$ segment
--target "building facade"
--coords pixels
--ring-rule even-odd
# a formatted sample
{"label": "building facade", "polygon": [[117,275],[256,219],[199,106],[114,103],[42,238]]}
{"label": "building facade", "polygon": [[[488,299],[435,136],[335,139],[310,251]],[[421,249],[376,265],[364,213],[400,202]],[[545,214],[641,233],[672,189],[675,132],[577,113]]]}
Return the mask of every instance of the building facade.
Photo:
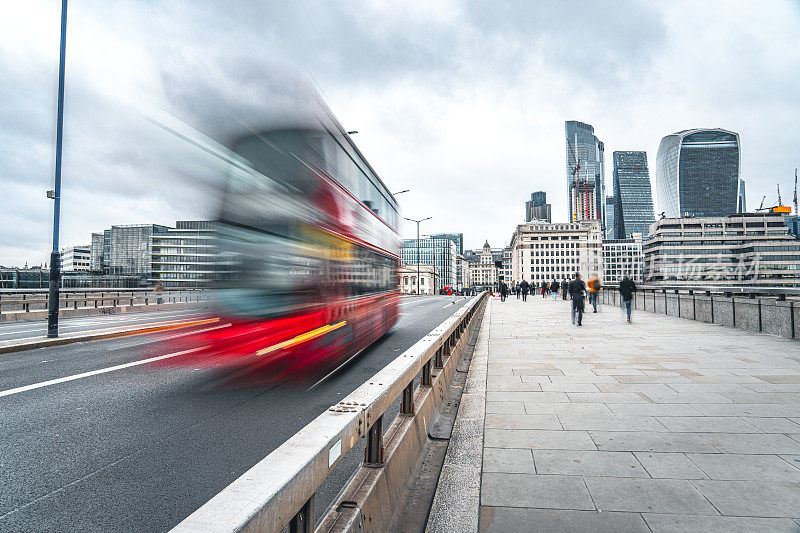
{"label": "building facade", "polygon": [[681,218],[660,220],[651,225],[650,235],[644,244],[644,278],[647,283],[670,285],[714,285],[737,286],[800,287],[800,243],[789,233],[783,215],[776,213],[741,213],[725,217]]}
{"label": "building facade", "polygon": [[628,239],[635,232],[646,234],[650,226],[655,221],[651,188],[646,151],[614,151],[613,156],[613,193],[615,204],[614,231],[612,237],[607,230],[612,226],[609,222],[606,226],[607,238]]}
{"label": "building facade", "polygon": [[604,284],[618,284],[626,275],[637,283],[643,281],[643,234],[635,231],[629,239],[603,239],[602,244],[602,275],[601,279]]}
{"label": "building facade", "polygon": [[68,272],[77,271],[90,272],[90,266],[91,246],[74,246],[63,249],[60,253],[60,267],[62,272]]}
{"label": "building facade", "polygon": [[603,231],[606,226],[605,200],[606,196],[604,172],[604,144],[594,135],[594,129],[591,125],[576,121],[565,121],[566,169],[568,196],[568,219],[571,223],[586,220],[599,220]]}
{"label": "building facade", "polygon": [[547,203],[546,198],[546,192],[542,191],[538,191],[531,194],[531,200],[525,203],[525,221],[529,222],[532,220],[540,220],[548,222],[551,222],[551,204]]}
{"label": "building facade", "polygon": [[449,286],[454,288],[457,281],[457,251],[455,242],[447,236],[438,235],[420,238],[419,242],[415,239],[405,239],[401,241],[401,254],[402,262],[407,265],[435,265],[442,287]]}
{"label": "building facade", "polygon": [[493,291],[497,290],[499,270],[495,265],[496,256],[493,252],[487,240],[481,251],[477,256],[477,262],[474,261],[470,262],[469,272],[470,278],[470,289],[478,292],[484,290]]}
{"label": "building facade", "polygon": [[[400,283],[400,290],[401,294],[413,294],[432,295],[437,294],[440,288],[440,284],[435,266],[422,264],[420,265],[404,265],[399,268],[398,272]],[[417,286],[418,282],[419,275],[419,286]]]}
{"label": "building facade", "polygon": [[543,281],[549,282],[573,278],[576,272],[580,272],[586,281],[591,274],[602,275],[602,231],[599,220],[568,223],[555,223],[549,224],[536,222],[518,225],[511,241],[512,255],[512,279],[515,284],[524,280],[530,283],[539,284]]}
{"label": "building facade", "polygon": [[607,225],[605,234],[605,238],[610,239],[616,239],[617,237],[616,221],[619,217],[618,210],[618,205],[617,198],[613,196],[606,197],[606,219]]}
{"label": "building facade", "polygon": [[168,288],[193,288],[206,286],[215,280],[218,269],[220,257],[215,242],[215,227],[213,221],[176,221],[176,228],[171,228],[164,232],[153,233],[151,237],[151,274],[149,280],[152,284],[159,283]]}
{"label": "building facade", "polygon": [[742,213],[747,212],[746,203],[745,180],[740,178],[739,182],[739,186],[737,206],[737,213]]}
{"label": "building facade", "polygon": [[464,255],[463,240],[463,233],[443,233],[439,234],[433,234],[429,236],[435,239],[446,238],[452,240],[456,246],[456,252],[460,255]]}
{"label": "building facade", "polygon": [[658,193],[659,212],[663,212],[667,218],[678,218],[687,216],[706,217],[724,217],[738,212],[741,158],[739,134],[721,129],[693,129],[681,131],[663,138],[658,149],[656,165],[656,185]]}

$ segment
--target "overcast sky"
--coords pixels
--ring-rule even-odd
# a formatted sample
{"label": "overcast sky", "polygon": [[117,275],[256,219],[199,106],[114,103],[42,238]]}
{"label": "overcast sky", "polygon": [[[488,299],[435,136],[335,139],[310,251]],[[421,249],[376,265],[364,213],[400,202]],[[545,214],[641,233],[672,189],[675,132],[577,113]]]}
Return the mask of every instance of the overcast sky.
{"label": "overcast sky", "polygon": [[[162,111],[188,118],[252,107],[269,98],[267,82],[277,62],[309,73],[345,128],[359,130],[356,143],[391,190],[412,189],[398,198],[405,217],[434,217],[423,225],[422,232],[464,232],[466,248],[507,244],[516,225],[524,221],[524,203],[534,190],[546,190],[555,221],[567,221],[564,120],[592,123],[606,150],[606,182],[610,192],[614,150],[646,150],[654,179],[656,150],[663,135],[694,127],[721,127],[741,133],[743,171],[751,210],[766,193],[768,206],[776,202],[776,183],[780,182],[785,204],[791,200],[794,168],[800,166],[800,3],[789,1],[735,2],[659,2],[361,1],[159,1],[71,0],[69,10],[61,246],[89,243],[91,233],[117,224],[156,223],[211,216],[213,197],[202,184],[216,169],[142,118]],[[44,192],[52,187],[60,0],[4,1],[0,24],[0,265],[44,263],[51,247],[52,204]],[[412,236],[416,228],[406,224],[400,235]]]}

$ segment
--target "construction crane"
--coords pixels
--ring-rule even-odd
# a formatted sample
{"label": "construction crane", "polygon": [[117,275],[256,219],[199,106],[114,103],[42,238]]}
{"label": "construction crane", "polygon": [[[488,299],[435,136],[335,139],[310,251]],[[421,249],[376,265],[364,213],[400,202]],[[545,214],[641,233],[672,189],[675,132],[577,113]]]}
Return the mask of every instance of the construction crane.
{"label": "construction crane", "polygon": [[[574,181],[575,186],[577,189],[580,178],[580,174],[579,172],[581,167],[580,160],[576,156],[576,154],[571,142],[567,138],[567,142],[572,158],[572,162],[569,163],[570,168]],[[573,223],[577,218],[576,213],[569,214],[574,218]],[[578,207],[577,205],[573,207],[577,211]],[[578,196],[576,199],[580,197]]]}
{"label": "construction crane", "polygon": [[766,198],[766,196],[765,194],[762,198],[759,208],[755,211],[759,211],[763,210],[763,206]]}
{"label": "construction crane", "polygon": [[783,205],[782,202],[780,191],[780,186],[778,182],[777,185],[778,204],[776,204],[779,206]]}
{"label": "construction crane", "polygon": [[798,184],[798,171],[796,167],[795,172],[795,178],[794,195],[793,202],[794,200],[795,214],[796,215],[800,214],[799,212],[798,214],[798,196],[797,192]]}

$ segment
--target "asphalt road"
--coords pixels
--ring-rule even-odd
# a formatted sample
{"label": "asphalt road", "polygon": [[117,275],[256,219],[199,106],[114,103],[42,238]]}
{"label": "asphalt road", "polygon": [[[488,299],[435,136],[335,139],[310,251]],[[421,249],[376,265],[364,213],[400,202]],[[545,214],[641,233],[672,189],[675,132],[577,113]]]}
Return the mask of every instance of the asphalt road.
{"label": "asphalt road", "polygon": [[[140,324],[147,325],[157,322],[173,321],[200,316],[207,312],[203,309],[182,309],[169,311],[154,311],[120,314],[62,318],[59,319],[59,334],[73,334],[109,328],[124,327]],[[14,343],[41,338],[47,334],[47,321],[32,321],[30,322],[12,322],[0,323],[0,344]]]}
{"label": "asphalt road", "polygon": [[[228,390],[210,386],[204,371],[138,365],[30,389],[24,387],[165,354],[164,335],[150,335],[68,345],[0,355],[0,531],[164,531],[170,529],[331,405],[339,401],[464,304],[465,298],[422,297],[402,299],[400,320],[390,333],[326,380],[312,389],[254,387]],[[349,454],[317,494],[316,507],[322,513],[356,469],[361,458],[357,449]],[[396,409],[384,421],[387,428]]]}

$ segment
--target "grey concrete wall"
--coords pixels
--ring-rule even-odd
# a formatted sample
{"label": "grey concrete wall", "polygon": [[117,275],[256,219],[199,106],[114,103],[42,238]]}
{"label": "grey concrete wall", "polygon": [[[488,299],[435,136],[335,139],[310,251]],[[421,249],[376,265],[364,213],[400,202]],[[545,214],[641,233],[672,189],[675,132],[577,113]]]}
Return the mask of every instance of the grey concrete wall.
{"label": "grey concrete wall", "polygon": [[672,293],[667,293],[666,302],[666,307],[667,309],[666,314],[672,316],[679,316],[679,295]]}
{"label": "grey concrete wall", "polygon": [[695,294],[696,320],[708,323],[714,323],[712,309],[712,299],[710,296]]}
{"label": "grey concrete wall", "polygon": [[742,298],[734,298],[736,318],[735,320],[737,328],[744,329],[751,331],[760,331],[759,316],[759,301],[756,299]]}
{"label": "grey concrete wall", "polygon": [[789,302],[783,301],[763,301],[761,306],[762,322],[762,327],[764,332],[791,338],[792,334],[791,315],[793,306]]}
{"label": "grey concrete wall", "polygon": [[721,296],[715,296],[713,301],[714,305],[714,323],[724,325],[730,327],[734,327],[733,309],[732,300],[733,299]]}
{"label": "grey concrete wall", "polygon": [[693,298],[694,295],[690,294],[682,294],[680,297],[680,316],[684,318],[693,319],[695,318],[695,314]]}
{"label": "grey concrete wall", "polygon": [[[634,303],[635,309],[681,317],[690,320],[694,319],[703,322],[738,328],[756,332],[760,331],[788,338],[800,339],[800,303],[796,302],[740,297],[731,298],[719,295],[709,296],[703,293],[694,293],[694,300],[691,294],[667,292],[666,297],[663,292],[648,292],[642,291],[635,294]],[[619,305],[619,294],[608,290],[604,297],[604,302],[610,305]],[[759,318],[759,301],[760,303],[760,321]]]}
{"label": "grey concrete wall", "polygon": [[666,314],[666,305],[667,300],[662,292],[656,292],[654,302],[648,300],[648,304],[654,303],[654,307],[653,311],[659,314]]}

